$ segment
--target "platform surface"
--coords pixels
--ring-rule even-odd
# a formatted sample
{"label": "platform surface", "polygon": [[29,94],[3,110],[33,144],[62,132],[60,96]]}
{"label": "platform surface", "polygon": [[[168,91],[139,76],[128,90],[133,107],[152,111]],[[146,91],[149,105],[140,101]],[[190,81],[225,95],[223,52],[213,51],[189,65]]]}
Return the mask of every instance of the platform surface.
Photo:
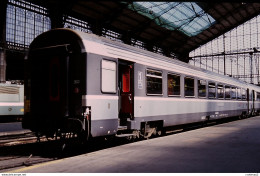
{"label": "platform surface", "polygon": [[29,173],[117,173],[260,173],[260,116],[250,118],[218,125],[198,129],[167,136],[128,144],[98,151],[70,158],[63,159],[10,171],[10,172]]}

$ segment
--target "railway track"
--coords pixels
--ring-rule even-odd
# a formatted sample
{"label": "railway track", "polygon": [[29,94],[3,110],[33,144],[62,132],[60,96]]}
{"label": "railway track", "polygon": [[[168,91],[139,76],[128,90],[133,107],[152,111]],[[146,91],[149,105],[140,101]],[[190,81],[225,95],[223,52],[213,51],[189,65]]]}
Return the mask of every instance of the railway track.
{"label": "railway track", "polygon": [[[33,136],[32,132],[27,134],[7,137],[0,137],[0,171],[7,170],[13,168],[24,166],[28,166],[40,163],[45,162],[51,161],[63,158],[84,154],[100,150],[117,146],[124,145],[132,141],[120,138],[114,138],[110,139],[104,138],[96,138],[88,144],[83,145],[78,142],[75,138],[70,139],[65,142],[61,140],[56,141],[52,140],[48,141],[48,140],[42,138],[40,142],[36,142],[37,138]],[[205,124],[194,124],[191,126],[187,126],[179,127],[167,132],[166,135],[171,135],[197,129],[203,127],[213,126],[217,124],[226,123],[233,121],[238,119],[231,118],[229,119],[209,123]]]}
{"label": "railway track", "polygon": [[30,132],[26,132],[28,133],[16,134],[6,135],[0,136],[0,147],[3,146],[9,146],[21,144],[33,142],[37,139],[34,134],[35,133]]}
{"label": "railway track", "polygon": [[47,140],[43,139],[45,138],[40,139],[44,142],[40,143],[36,143],[37,139],[37,137],[35,137],[34,133],[30,132],[26,132],[28,133],[19,134],[15,134],[0,136],[0,171],[6,169],[8,169],[22,166],[26,166],[43,162],[51,161],[52,160],[56,158],[43,156],[39,150],[41,149],[43,151],[44,144]]}
{"label": "railway track", "polygon": [[98,138],[93,141],[89,144],[81,144],[79,140],[76,138],[67,139],[66,142],[63,140],[48,140],[44,138],[41,138],[41,142],[37,142],[37,138],[32,136],[32,134],[28,134],[22,135],[0,137],[0,172],[6,170],[23,166],[28,166],[40,163],[78,155],[99,150],[107,148],[125,144],[130,141],[123,140],[116,138],[109,140],[105,138]]}

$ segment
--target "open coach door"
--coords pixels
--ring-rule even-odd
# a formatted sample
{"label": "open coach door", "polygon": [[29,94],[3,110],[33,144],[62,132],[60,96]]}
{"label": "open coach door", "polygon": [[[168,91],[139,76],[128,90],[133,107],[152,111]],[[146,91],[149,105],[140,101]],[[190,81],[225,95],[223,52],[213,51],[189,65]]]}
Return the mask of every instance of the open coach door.
{"label": "open coach door", "polygon": [[119,65],[118,63],[119,71],[118,77],[119,97],[119,114],[120,126],[126,126],[127,120],[129,119],[133,120],[134,116],[134,63],[122,60],[119,60]]}

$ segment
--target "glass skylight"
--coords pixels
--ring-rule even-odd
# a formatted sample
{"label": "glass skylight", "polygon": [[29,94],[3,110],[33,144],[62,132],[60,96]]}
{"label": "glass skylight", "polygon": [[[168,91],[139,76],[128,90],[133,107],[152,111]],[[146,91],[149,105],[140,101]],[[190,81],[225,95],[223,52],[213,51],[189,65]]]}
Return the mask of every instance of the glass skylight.
{"label": "glass skylight", "polygon": [[155,23],[161,26],[170,30],[178,30],[185,34],[189,36],[194,36],[198,34],[209,27],[216,21],[199,6],[193,2],[134,2],[128,6],[129,8],[155,21]]}

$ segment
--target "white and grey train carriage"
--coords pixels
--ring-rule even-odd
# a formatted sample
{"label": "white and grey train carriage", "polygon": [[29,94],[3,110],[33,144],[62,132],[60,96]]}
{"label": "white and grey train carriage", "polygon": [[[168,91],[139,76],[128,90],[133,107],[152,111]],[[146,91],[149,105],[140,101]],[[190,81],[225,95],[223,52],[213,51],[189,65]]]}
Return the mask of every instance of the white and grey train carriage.
{"label": "white and grey train carriage", "polygon": [[15,83],[8,82],[6,83],[0,83],[0,123],[5,122],[9,122],[20,121],[22,118],[24,114],[24,85]]}
{"label": "white and grey train carriage", "polygon": [[221,75],[147,51],[91,34],[84,33],[67,29],[56,29],[44,33],[37,37],[31,44],[27,60],[27,73],[25,83],[25,115],[22,126],[43,135],[52,136],[56,133],[71,132],[94,137],[110,135],[114,135],[123,127],[128,131],[138,132],[145,137],[150,136],[149,132],[160,133],[165,127],[229,117],[233,116],[252,115],[260,112],[260,88],[226,76]]}

